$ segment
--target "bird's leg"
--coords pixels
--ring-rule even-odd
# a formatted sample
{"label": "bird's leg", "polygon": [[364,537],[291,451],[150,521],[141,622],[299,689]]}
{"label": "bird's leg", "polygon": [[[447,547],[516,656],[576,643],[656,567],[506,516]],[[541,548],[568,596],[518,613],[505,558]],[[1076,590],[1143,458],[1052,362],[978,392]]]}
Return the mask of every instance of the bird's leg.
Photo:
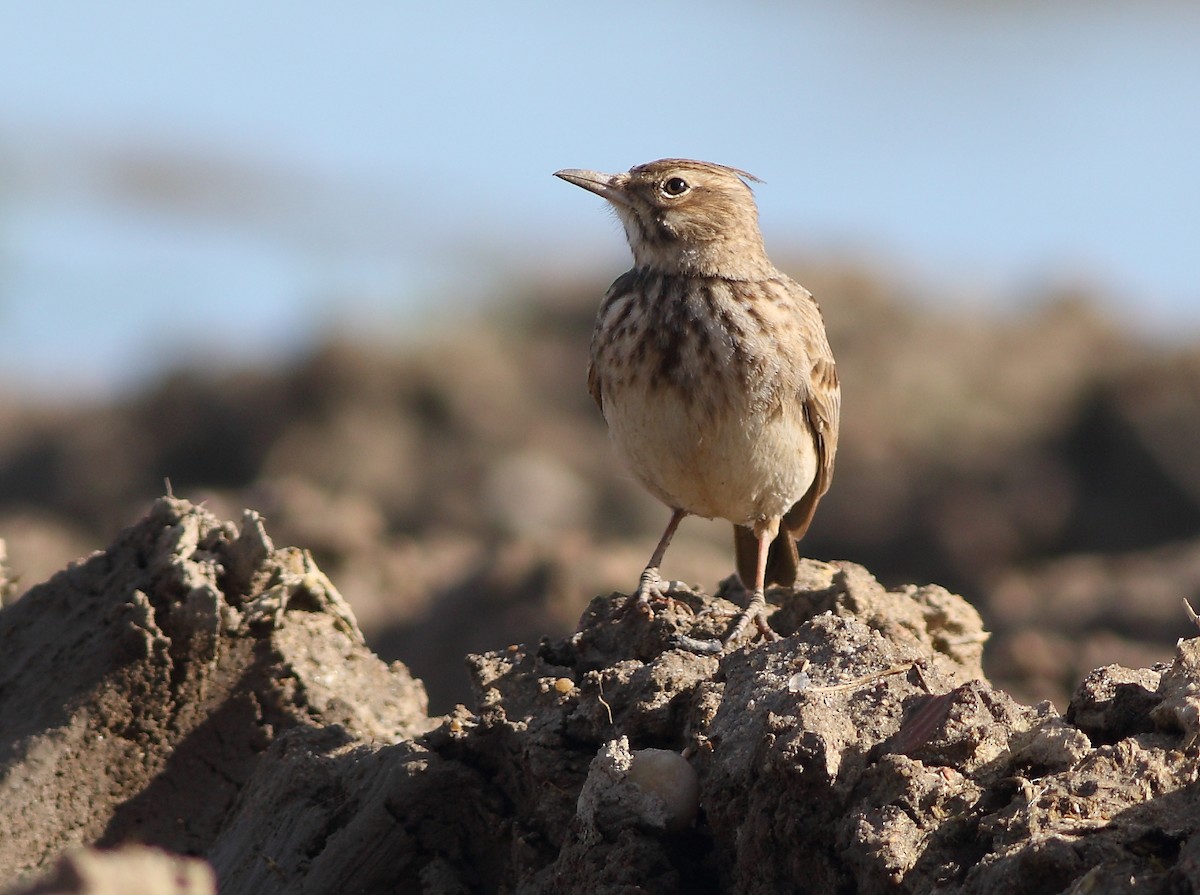
{"label": "bird's leg", "polygon": [[622,608],[622,614],[632,608],[651,616],[650,601],[667,599],[659,569],[666,551],[679,524],[687,514],[683,509],[674,509],[672,515],[662,536],[640,578],[638,588],[628,599]]}
{"label": "bird's leg", "polygon": [[774,518],[755,524],[754,529],[758,544],[754,588],[748,605],[738,616],[733,626],[721,641],[722,648],[727,650],[742,634],[752,620],[764,638],[769,641],[780,640],[779,636],[768,624],[765,612],[765,580],[766,568],[770,547],[778,532],[780,519]]}

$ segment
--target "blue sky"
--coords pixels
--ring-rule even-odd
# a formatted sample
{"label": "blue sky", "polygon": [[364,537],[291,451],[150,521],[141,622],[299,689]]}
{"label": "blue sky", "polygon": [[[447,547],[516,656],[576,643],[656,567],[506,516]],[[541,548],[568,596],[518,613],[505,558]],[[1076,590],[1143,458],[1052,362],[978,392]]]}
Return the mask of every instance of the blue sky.
{"label": "blue sky", "polygon": [[667,154],[706,158],[748,169],[767,181],[758,191],[768,246],[778,256],[863,258],[943,292],[999,302],[1021,300],[1048,283],[1094,287],[1114,312],[1155,332],[1200,332],[1200,164],[1200,6],[1184,0],[957,3],[947,0],[717,3],[497,4],[122,2],[94,5],[44,0],[5,12],[0,37],[0,376],[18,392],[105,394],[129,386],[179,355],[245,363],[281,357],[333,325],[399,332],[472,306],[507,278],[580,270],[615,276],[628,258],[618,228],[595,200],[550,177],[561,166],[618,170]]}

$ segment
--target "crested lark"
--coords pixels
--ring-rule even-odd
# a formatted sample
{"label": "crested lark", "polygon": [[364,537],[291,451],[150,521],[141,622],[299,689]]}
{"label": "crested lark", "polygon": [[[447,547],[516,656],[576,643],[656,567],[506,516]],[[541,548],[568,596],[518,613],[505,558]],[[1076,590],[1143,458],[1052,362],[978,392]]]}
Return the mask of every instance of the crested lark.
{"label": "crested lark", "polygon": [[665,158],[616,175],[568,168],[555,176],[606,198],[623,223],[634,260],[634,268],[615,280],[602,301],[592,338],[587,385],[605,418],[617,452],[644,486],[674,511],[629,603],[640,607],[665,596],[659,567],[677,525],[688,514],[733,522],[738,571],[744,585],[752,589],[750,602],[721,642],[704,643],[714,652],[730,645],[752,621],[765,638],[778,639],[766,621],[764,591],[767,583],[794,584],[798,561],[795,540],[804,534],[833,475],[840,411],[839,381],[818,305],[808,291],[772,266],[764,248],[748,174],[734,168],[691,160]]}

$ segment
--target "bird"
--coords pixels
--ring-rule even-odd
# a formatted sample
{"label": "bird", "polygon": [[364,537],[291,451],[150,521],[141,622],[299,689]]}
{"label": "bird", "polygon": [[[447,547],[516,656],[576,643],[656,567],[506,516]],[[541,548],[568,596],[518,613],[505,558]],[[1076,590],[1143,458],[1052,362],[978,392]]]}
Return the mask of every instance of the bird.
{"label": "bird", "polygon": [[634,266],[614,281],[601,302],[592,334],[587,377],[588,389],[604,417],[616,453],[644,487],[672,510],[669,522],[626,605],[651,614],[650,602],[670,599],[659,569],[680,521],[691,515],[733,522],[736,568],[750,600],[720,641],[692,641],[692,648],[715,652],[732,648],[752,622],[765,640],[779,639],[767,621],[765,593],[768,584],[794,585],[799,563],[796,541],[804,535],[833,478],[842,400],[838,375],[819,306],[809,291],[771,264],[765,248],[751,184],[762,182],[739,168],[689,159],[668,157],[613,174],[581,169],[558,170],[554,176],[606,199],[624,227]]}

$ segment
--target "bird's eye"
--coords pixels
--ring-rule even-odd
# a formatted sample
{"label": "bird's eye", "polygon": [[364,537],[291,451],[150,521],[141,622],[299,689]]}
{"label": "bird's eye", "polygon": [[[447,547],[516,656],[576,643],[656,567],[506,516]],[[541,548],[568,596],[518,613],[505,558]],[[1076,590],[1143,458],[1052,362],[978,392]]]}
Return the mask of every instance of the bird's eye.
{"label": "bird's eye", "polygon": [[676,176],[667,179],[662,183],[661,188],[663,194],[669,197],[676,197],[682,195],[690,189],[689,183],[680,177]]}

